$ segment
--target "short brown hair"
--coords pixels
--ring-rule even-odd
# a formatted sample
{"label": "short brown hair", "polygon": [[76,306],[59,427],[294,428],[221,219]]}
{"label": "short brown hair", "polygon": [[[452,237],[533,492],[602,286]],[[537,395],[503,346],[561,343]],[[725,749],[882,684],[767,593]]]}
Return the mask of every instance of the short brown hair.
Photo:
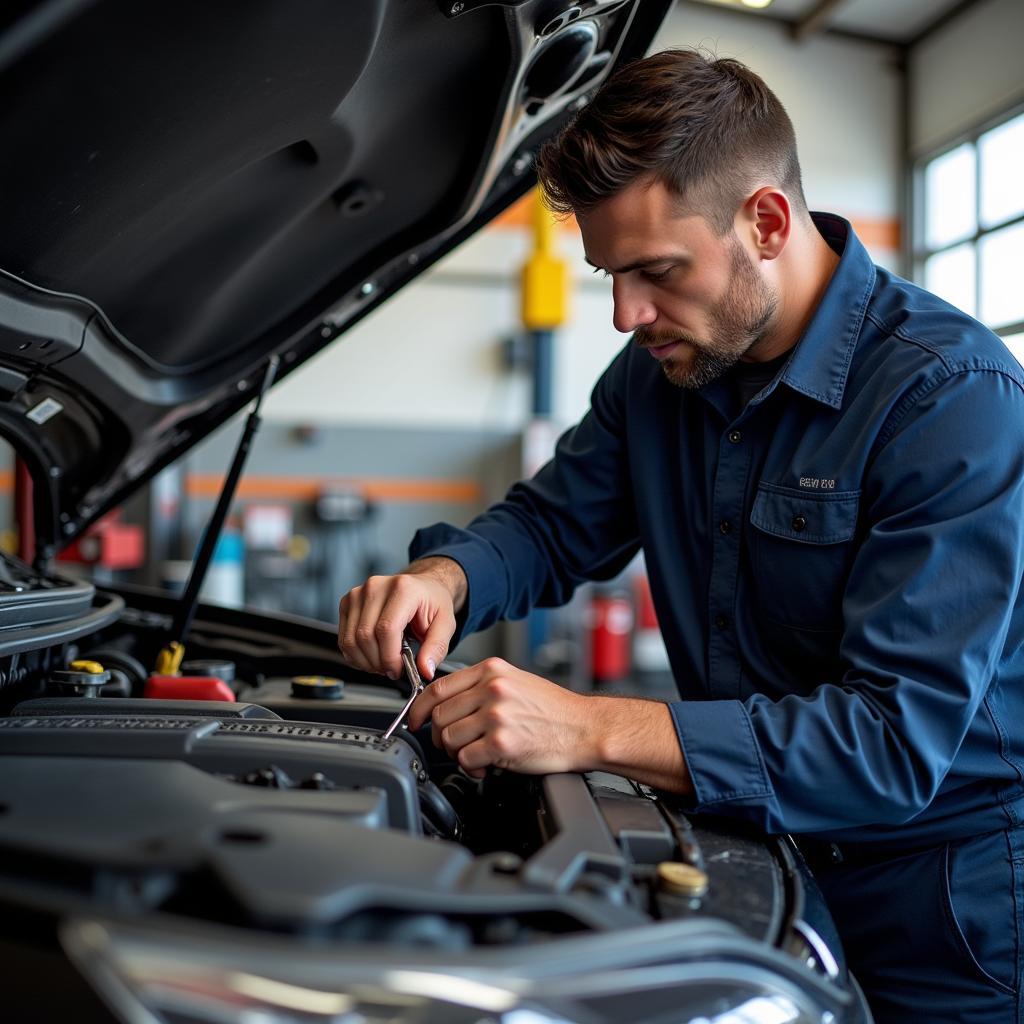
{"label": "short brown hair", "polygon": [[799,211],[806,212],[794,131],[785,109],[761,78],[735,59],[716,59],[698,50],[667,50],[628,64],[614,74],[563,131],[541,149],[537,169],[548,206],[557,213],[585,213],[645,175],[659,179],[680,197],[682,206],[705,217],[719,236],[731,229],[734,216],[758,178],[766,175],[783,189]]}

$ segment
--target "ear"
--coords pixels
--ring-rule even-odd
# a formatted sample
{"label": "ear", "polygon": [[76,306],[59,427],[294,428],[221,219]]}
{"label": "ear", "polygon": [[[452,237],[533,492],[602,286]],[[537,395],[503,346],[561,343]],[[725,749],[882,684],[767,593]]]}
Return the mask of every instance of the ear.
{"label": "ear", "polygon": [[758,258],[766,260],[774,260],[782,253],[789,239],[793,226],[792,212],[789,200],[783,192],[772,186],[766,186],[753,193],[744,203],[737,215],[737,231],[741,231],[752,245]]}

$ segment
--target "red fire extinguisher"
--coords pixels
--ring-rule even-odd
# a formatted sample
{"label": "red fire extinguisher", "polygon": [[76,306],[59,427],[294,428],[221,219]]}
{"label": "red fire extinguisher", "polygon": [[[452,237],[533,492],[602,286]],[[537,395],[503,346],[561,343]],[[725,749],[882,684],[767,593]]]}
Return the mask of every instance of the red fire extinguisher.
{"label": "red fire extinguisher", "polygon": [[648,578],[645,573],[638,573],[634,579],[634,597],[636,609],[636,623],[633,648],[634,668],[637,674],[666,672],[671,671],[667,652],[657,619]]}
{"label": "red fire extinguisher", "polygon": [[592,599],[589,612],[591,651],[591,669],[593,682],[597,685],[619,682],[627,678],[631,667],[631,633],[634,619],[632,606],[628,597],[618,592],[607,593],[597,592]]}

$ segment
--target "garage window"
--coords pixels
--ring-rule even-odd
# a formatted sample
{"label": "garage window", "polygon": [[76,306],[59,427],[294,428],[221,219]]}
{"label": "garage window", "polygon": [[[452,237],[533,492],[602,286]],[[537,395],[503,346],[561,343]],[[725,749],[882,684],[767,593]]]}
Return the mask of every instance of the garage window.
{"label": "garage window", "polygon": [[1024,290],[1018,280],[1024,260],[1024,167],[1024,111],[1019,110],[995,123],[991,123],[919,163],[916,175],[918,204],[915,276],[924,286],[988,325],[1001,336],[1019,360],[1024,361]]}

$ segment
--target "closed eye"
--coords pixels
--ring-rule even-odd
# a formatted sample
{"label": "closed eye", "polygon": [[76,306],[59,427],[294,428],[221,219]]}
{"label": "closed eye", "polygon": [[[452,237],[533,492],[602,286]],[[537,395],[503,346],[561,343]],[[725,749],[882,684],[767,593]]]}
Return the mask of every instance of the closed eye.
{"label": "closed eye", "polygon": [[659,271],[647,270],[642,271],[642,276],[646,279],[652,282],[658,282],[666,279],[673,268],[671,266]]}

